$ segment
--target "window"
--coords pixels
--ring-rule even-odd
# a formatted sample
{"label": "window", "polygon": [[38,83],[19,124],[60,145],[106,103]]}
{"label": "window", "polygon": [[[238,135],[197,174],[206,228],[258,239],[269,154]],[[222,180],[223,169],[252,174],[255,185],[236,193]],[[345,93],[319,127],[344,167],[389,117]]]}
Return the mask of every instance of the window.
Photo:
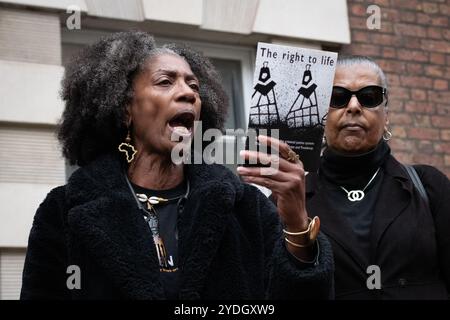
{"label": "window", "polygon": [[227,129],[245,128],[245,111],[242,86],[241,65],[240,61],[234,60],[229,60],[214,58],[212,58],[211,61],[218,71],[222,78],[222,82],[229,99],[230,108],[228,112],[228,117],[224,127]]}

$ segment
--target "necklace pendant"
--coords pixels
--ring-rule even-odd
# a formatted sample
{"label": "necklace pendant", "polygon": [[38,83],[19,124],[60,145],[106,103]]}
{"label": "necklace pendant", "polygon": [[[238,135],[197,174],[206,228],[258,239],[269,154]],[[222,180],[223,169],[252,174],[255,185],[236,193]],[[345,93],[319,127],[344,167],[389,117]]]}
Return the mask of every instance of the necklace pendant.
{"label": "necklace pendant", "polygon": [[364,192],[375,178],[380,170],[381,167],[379,167],[376,171],[375,173],[364,188],[361,190],[353,190],[349,191],[345,188],[342,186],[339,187],[347,193],[348,200],[352,202],[360,201],[364,198],[365,194]]}
{"label": "necklace pendant", "polygon": [[167,199],[154,196],[150,196],[152,197],[148,198],[149,203],[154,204],[159,204],[161,202],[166,202],[169,200]]}
{"label": "necklace pendant", "polygon": [[139,201],[144,203],[148,201],[148,197],[144,194],[140,194],[138,193],[136,194]]}
{"label": "necklace pendant", "polygon": [[154,236],[159,234],[158,226],[158,222],[156,217],[150,217],[147,221],[148,224],[150,228],[152,233]]}
{"label": "necklace pendant", "polygon": [[353,202],[360,201],[364,198],[365,194],[363,190],[352,190],[347,193],[348,199],[349,201]]}

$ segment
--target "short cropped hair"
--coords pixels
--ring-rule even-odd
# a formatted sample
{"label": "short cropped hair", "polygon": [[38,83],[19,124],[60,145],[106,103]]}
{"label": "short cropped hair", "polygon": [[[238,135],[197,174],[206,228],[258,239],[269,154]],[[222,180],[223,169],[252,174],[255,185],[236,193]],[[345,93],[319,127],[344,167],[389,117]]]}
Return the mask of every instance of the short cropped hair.
{"label": "short cropped hair", "polygon": [[376,72],[378,76],[380,81],[380,85],[387,89],[388,84],[387,81],[386,77],[383,71],[379,65],[372,59],[366,56],[354,55],[349,55],[347,56],[340,56],[338,57],[337,66],[350,66],[362,64],[367,66],[371,68]]}

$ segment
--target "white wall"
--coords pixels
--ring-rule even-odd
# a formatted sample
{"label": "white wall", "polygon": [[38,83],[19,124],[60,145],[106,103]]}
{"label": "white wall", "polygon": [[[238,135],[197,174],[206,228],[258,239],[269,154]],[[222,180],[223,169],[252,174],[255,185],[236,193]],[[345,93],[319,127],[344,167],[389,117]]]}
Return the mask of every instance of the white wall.
{"label": "white wall", "polygon": [[56,124],[61,115],[63,108],[63,103],[59,97],[60,83],[64,70],[61,66],[8,61],[0,60],[0,74],[5,76],[0,77],[0,121],[28,123],[51,124]]}
{"label": "white wall", "polygon": [[4,8],[0,8],[0,60],[6,60],[30,62],[45,64],[61,65],[60,34],[60,24],[58,15],[56,13],[38,12],[23,10]]}
{"label": "white wall", "polygon": [[54,187],[65,183],[65,163],[61,155],[53,127],[43,127],[8,125],[2,124],[0,130],[0,247],[26,247],[28,236],[36,209],[43,200],[48,192]]}
{"label": "white wall", "polygon": [[[0,248],[26,247],[29,233],[35,212],[38,206],[52,188],[65,183],[65,163],[61,156],[54,130],[63,109],[63,105],[59,97],[60,83],[64,70],[61,64],[61,43],[59,14],[53,10],[37,10],[26,7],[18,7],[0,6],[0,165]],[[36,1],[46,8],[59,8],[56,1]],[[32,5],[34,1],[9,1],[9,3]],[[77,3],[71,0],[71,4]]]}
{"label": "white wall", "polygon": [[317,0],[313,1],[305,0],[285,0],[281,1],[271,0],[260,0],[258,10],[253,28],[253,32],[310,40],[343,43],[347,44],[350,43],[350,31],[348,17],[346,0]]}
{"label": "white wall", "polygon": [[87,10],[86,2],[83,0],[2,0],[1,2],[12,4],[24,5],[37,7],[55,9],[59,9],[66,10],[68,6],[74,5],[78,6],[82,11],[86,12]]}
{"label": "white wall", "polygon": [[143,0],[144,15],[147,20],[161,21],[194,25],[200,25],[202,22],[203,8],[202,10],[203,0],[171,0],[167,1],[155,0]]}
{"label": "white wall", "polygon": [[24,0],[0,0],[0,2],[25,4],[43,8],[55,8],[66,11],[68,4],[76,4],[90,16],[135,21],[156,21],[197,26],[201,30],[249,35],[250,34],[261,34],[272,36],[290,37],[297,39],[332,42],[333,43],[350,43],[350,35],[346,0],[245,0],[139,0],[100,0],[70,1],[66,0],[59,4],[55,1],[45,0],[28,1]]}
{"label": "white wall", "polygon": [[85,0],[87,7],[89,16],[90,15],[99,17],[110,18],[127,20],[138,21],[144,21],[144,14],[143,5],[141,0]]}
{"label": "white wall", "polygon": [[0,200],[2,204],[0,211],[0,247],[5,247],[9,248],[18,247],[26,247],[28,243],[28,239],[34,216],[37,209],[44,199],[47,194],[54,186],[49,184],[36,184],[14,183],[8,183],[0,182]]}

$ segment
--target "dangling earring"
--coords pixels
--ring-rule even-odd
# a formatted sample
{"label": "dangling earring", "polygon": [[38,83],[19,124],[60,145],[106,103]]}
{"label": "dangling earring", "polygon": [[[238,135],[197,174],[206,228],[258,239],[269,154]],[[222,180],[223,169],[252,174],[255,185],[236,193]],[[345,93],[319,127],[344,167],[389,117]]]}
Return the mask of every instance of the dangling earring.
{"label": "dangling earring", "polygon": [[324,134],[322,138],[322,147],[326,147],[327,145],[327,140],[325,134]]}
{"label": "dangling earring", "polygon": [[125,141],[126,142],[122,142],[119,146],[118,149],[120,152],[124,152],[126,156],[126,160],[129,164],[130,163],[134,160],[135,155],[137,152],[137,151],[133,145],[131,143],[130,132],[128,128],[127,138],[126,136]]}
{"label": "dangling earring", "polygon": [[320,150],[320,151],[321,156],[327,147],[328,146],[327,141],[325,134],[324,134],[322,138],[322,142]]}
{"label": "dangling earring", "polygon": [[386,127],[383,134],[383,136],[382,136],[385,141],[389,141],[392,137],[392,134]]}

